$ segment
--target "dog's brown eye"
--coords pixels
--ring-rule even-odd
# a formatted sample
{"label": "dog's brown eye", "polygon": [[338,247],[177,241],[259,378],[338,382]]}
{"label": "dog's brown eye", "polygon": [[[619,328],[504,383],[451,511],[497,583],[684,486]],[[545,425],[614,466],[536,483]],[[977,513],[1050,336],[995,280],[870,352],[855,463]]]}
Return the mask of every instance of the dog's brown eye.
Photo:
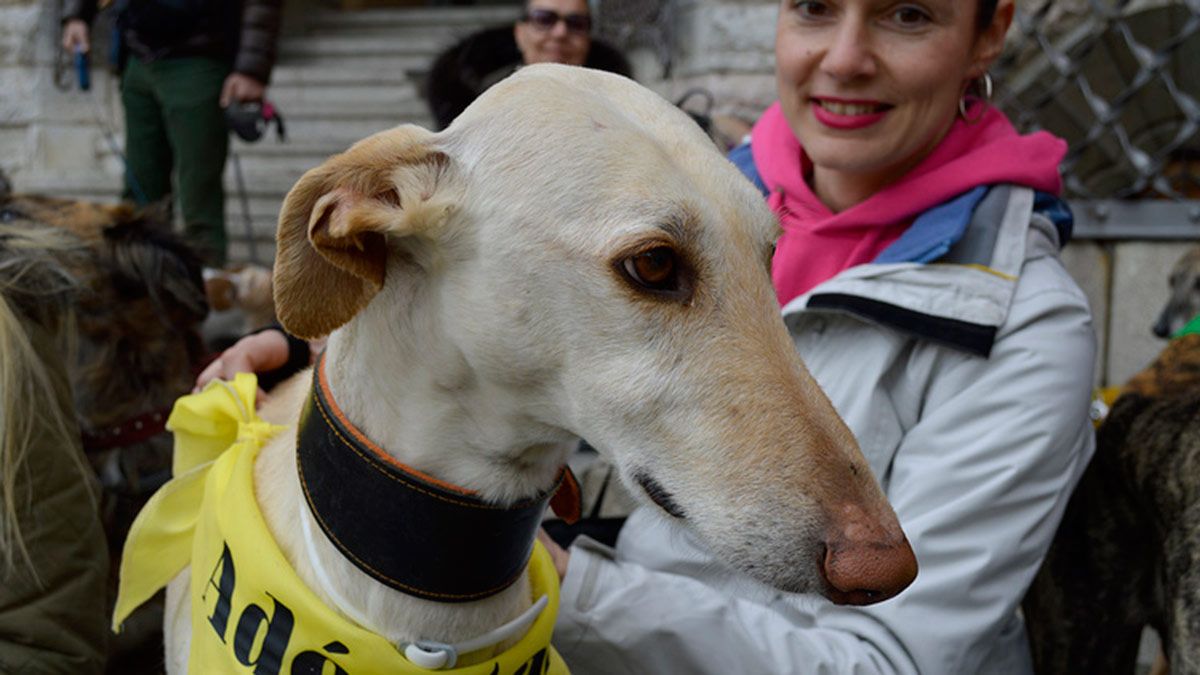
{"label": "dog's brown eye", "polygon": [[677,288],[678,266],[675,251],[664,245],[632,256],[624,261],[624,268],[627,274],[636,282],[650,289],[657,290],[673,290]]}

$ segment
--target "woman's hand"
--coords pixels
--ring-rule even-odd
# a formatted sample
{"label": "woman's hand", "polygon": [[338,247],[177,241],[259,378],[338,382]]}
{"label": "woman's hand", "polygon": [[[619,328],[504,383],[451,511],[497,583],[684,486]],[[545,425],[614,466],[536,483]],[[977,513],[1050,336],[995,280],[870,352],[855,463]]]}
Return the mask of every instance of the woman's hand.
{"label": "woman's hand", "polygon": [[[288,360],[288,342],[283,332],[277,329],[269,329],[242,338],[223,353],[203,370],[197,379],[193,392],[199,391],[209,382],[215,379],[232,380],[236,374],[242,372],[257,373],[272,370],[283,366]],[[265,395],[260,389],[258,401],[265,400]]]}
{"label": "woman's hand", "polygon": [[565,578],[570,558],[570,554],[560,546],[546,533],[544,529],[539,529],[538,534],[538,539],[545,547],[550,554],[560,581]]}
{"label": "woman's hand", "polygon": [[62,35],[62,47],[69,53],[74,54],[77,50],[87,53],[90,49],[90,44],[89,27],[82,19],[70,19],[64,25]]}

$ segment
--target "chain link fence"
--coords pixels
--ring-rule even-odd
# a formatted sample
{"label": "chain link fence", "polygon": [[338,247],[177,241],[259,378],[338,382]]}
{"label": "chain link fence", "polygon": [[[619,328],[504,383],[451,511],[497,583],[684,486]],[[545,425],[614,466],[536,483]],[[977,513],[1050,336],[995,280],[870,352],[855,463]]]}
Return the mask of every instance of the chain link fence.
{"label": "chain link fence", "polygon": [[1045,129],[1066,139],[1071,146],[1063,166],[1067,191],[1080,219],[1081,235],[1102,238],[1195,238],[1200,232],[1200,0],[1034,0],[1021,3],[1004,54],[992,70],[997,82],[996,102],[1022,130]]}

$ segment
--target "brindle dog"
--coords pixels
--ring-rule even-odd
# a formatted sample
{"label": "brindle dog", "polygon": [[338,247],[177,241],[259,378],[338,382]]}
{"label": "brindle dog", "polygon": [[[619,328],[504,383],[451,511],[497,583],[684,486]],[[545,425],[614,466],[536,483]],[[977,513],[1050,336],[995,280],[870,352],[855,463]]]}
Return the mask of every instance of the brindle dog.
{"label": "brindle dog", "polygon": [[[1163,648],[1172,673],[1200,673],[1200,335],[1191,334],[1172,340],[1153,363],[1129,381],[1097,432],[1097,452],[1073,496],[1052,547],[1024,602],[1036,670],[1040,673],[1134,673],[1140,636],[1145,625],[1152,626],[1163,640]],[[1172,275],[1173,293],[1156,330],[1171,334],[1195,315],[1198,308],[1183,301],[1195,294],[1196,279],[1200,277],[1200,256],[1194,251],[1185,256]]]}
{"label": "brindle dog", "polygon": [[[139,210],[127,205],[108,205],[31,195],[12,194],[0,175],[0,260],[32,253],[31,240],[67,233],[74,243],[54,252],[68,291],[67,310],[71,317],[58,337],[71,382],[77,421],[87,455],[102,484],[101,509],[113,565],[115,587],[116,560],[134,516],[155,489],[170,477],[171,439],[162,429],[174,399],[189,391],[205,354],[198,327],[207,313],[200,257],[171,230],[166,208],[154,207]],[[148,642],[161,651],[158,639],[137,635],[136,620],[113,645],[115,653],[123,651],[127,643]],[[143,621],[151,632],[157,632],[160,621],[152,616]]]}

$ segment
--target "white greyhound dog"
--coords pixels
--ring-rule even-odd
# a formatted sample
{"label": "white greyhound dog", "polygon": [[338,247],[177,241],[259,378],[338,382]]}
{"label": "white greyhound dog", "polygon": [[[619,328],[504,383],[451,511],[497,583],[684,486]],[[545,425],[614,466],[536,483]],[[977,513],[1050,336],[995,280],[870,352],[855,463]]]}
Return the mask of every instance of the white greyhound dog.
{"label": "white greyhound dog", "polygon": [[[374,135],[307,173],[289,193],[280,217],[274,291],[280,320],[296,336],[330,336],[315,388],[307,375],[286,383],[261,411],[264,418],[299,428],[302,445],[318,409],[328,432],[330,410],[366,445],[427,481],[499,506],[524,505],[552,490],[570,450],[581,436],[608,456],[628,489],[690,525],[722,560],[786,592],[820,592],[836,602],[862,604],[889,598],[913,581],[917,563],[852,436],[802,364],[780,318],[767,271],[779,226],[759,195],[687,116],[648,90],[618,76],[565,66],[531,66],[492,88],[441,134],[406,125]],[[495,592],[439,601],[436,593],[409,593],[360,558],[376,554],[396,524],[390,494],[349,481],[320,486],[292,431],[269,440],[254,465],[254,492],[271,535],[299,578],[336,612],[398,645],[472,643],[475,652],[454,654],[459,665],[482,662],[513,643],[517,632],[492,633],[529,613],[534,600],[525,574]],[[185,672],[193,638],[185,571],[168,588],[168,671]],[[413,559],[448,535],[471,539],[437,517],[401,525],[422,530],[400,546]],[[528,561],[537,523],[509,542],[521,570]],[[400,648],[420,666],[447,665],[444,653]],[[481,635],[499,635],[494,645],[471,640]]]}

